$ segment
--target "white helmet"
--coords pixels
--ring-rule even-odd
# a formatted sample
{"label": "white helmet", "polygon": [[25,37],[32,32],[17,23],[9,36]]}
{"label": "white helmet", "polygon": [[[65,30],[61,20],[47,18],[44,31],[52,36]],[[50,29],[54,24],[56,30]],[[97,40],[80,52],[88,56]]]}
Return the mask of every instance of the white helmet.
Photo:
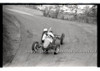
{"label": "white helmet", "polygon": [[47,28],[44,28],[43,31],[48,31]]}

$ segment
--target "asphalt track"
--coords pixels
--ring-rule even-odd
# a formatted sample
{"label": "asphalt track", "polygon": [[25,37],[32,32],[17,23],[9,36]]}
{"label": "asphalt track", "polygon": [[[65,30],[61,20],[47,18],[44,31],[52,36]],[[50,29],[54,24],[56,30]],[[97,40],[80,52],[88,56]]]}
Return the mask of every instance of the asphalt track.
{"label": "asphalt track", "polygon": [[[9,67],[13,67],[11,66],[17,67],[22,66],[20,67],[27,66],[96,66],[97,64],[97,26],[95,25],[91,25],[83,23],[67,21],[56,19],[49,18],[45,17],[42,16],[40,12],[34,11],[34,10],[22,7],[18,7],[12,6],[12,9],[8,7],[7,9],[6,7],[7,12],[15,16],[21,23],[24,27],[24,29],[21,34],[22,35],[22,39],[20,45],[20,46],[16,54],[16,55],[13,60],[12,63],[7,65]],[[43,54],[41,50],[41,49],[36,53],[31,53],[31,48],[34,41],[38,41],[40,42],[41,35],[44,27],[50,28],[48,27],[52,27],[53,32],[59,35],[63,33],[65,34],[64,45],[62,45],[60,49],[60,53],[56,55],[54,55],[52,51],[48,54]]]}

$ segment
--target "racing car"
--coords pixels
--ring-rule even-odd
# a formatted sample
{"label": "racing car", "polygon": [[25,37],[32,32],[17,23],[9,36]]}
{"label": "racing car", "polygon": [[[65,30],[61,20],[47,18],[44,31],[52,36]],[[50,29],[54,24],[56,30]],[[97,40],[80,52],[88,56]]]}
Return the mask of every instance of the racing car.
{"label": "racing car", "polygon": [[[43,53],[46,53],[47,54],[49,50],[54,50],[54,55],[59,53],[60,50],[60,46],[63,45],[64,41],[63,43],[65,35],[63,32],[61,35],[58,35],[54,34],[54,38],[52,43],[51,43],[45,48],[44,49],[43,44],[47,42],[45,41],[44,43],[36,41],[34,43],[33,41],[32,48],[32,52],[36,53],[40,47],[43,51]],[[59,44],[58,42],[59,40]]]}

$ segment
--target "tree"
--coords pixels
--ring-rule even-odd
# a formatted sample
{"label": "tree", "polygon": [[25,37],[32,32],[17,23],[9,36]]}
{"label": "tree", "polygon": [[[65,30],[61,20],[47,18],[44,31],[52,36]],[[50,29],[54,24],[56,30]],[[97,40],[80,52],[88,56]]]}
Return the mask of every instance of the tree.
{"label": "tree", "polygon": [[84,8],[84,12],[85,18],[87,23],[90,23],[87,21],[96,21],[97,13],[97,6],[95,5],[91,6],[93,7],[85,6]]}
{"label": "tree", "polygon": [[96,17],[97,17],[97,7],[98,6],[94,5],[91,7],[91,16]]}
{"label": "tree", "polygon": [[74,14],[74,18],[77,19],[77,15],[78,5],[73,5]]}
{"label": "tree", "polygon": [[71,10],[74,15],[74,18],[77,19],[77,10],[79,9],[78,6],[79,5],[66,5],[67,8],[69,8],[70,12]]}
{"label": "tree", "polygon": [[53,5],[49,6],[46,6],[43,12],[43,15],[47,17],[47,16],[51,16],[49,14],[51,10],[53,7]]}
{"label": "tree", "polygon": [[46,18],[48,10],[46,6],[45,9],[43,10],[43,14]]}
{"label": "tree", "polygon": [[84,10],[83,14],[84,12],[84,15],[89,16],[90,10],[89,6],[86,6],[82,9]]}
{"label": "tree", "polygon": [[55,10],[56,15],[56,19],[57,18],[60,11],[60,5],[55,5],[56,11]]}

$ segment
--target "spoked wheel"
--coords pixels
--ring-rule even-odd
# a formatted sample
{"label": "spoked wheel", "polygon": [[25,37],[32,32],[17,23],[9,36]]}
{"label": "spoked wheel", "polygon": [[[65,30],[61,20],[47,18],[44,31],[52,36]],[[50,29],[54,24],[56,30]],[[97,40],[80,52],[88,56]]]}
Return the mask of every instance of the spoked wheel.
{"label": "spoked wheel", "polygon": [[58,54],[60,50],[60,45],[57,45],[54,52],[54,55]]}
{"label": "spoked wheel", "polygon": [[63,43],[63,41],[65,36],[64,32],[61,36],[60,42],[61,46]]}
{"label": "spoked wheel", "polygon": [[39,47],[39,43],[38,42],[34,42],[32,46],[32,52],[36,53],[37,52]]}

